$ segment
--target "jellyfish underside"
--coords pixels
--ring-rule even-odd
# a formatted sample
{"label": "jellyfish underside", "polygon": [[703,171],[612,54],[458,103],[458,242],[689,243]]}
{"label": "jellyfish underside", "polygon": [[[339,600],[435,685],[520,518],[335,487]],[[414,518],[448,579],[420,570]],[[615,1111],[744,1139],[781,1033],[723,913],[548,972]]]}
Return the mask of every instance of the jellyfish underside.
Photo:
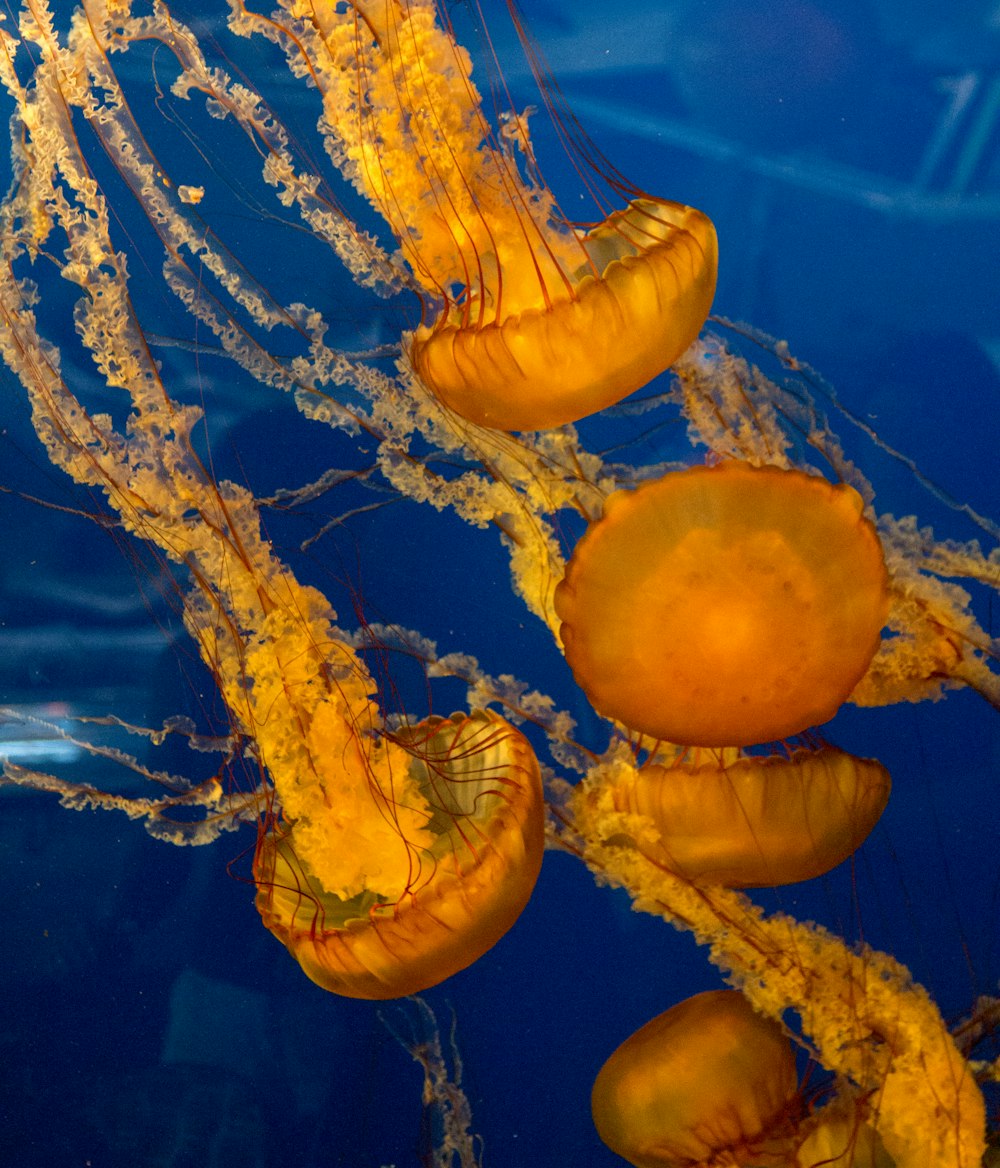
{"label": "jellyfish underside", "polygon": [[[397,842],[410,868],[404,888],[369,888],[353,895],[338,895],[325,889],[296,848],[296,824],[277,824],[260,837],[254,864],[258,909],[266,926],[282,941],[312,980],[331,992],[354,998],[383,999],[405,996],[433,986],[475,961],[511,928],[530,897],[540,869],[544,840],[541,782],[534,754],[521,734],[494,713],[480,712],[421,722],[396,739],[408,751],[409,775],[427,808],[426,837],[419,846],[401,837]],[[346,845],[339,824],[331,830],[325,848],[334,851]],[[367,765],[378,771],[380,760],[372,757]],[[401,793],[405,786],[398,775],[394,785]]]}
{"label": "jellyfish underside", "polygon": [[786,738],[830,719],[860,680],[878,647],[887,608],[887,576],[880,543],[855,491],[797,471],[732,462],[671,473],[634,491],[616,492],[577,546],[554,598],[567,662],[596,709],[636,731],[681,745],[742,746]]}
{"label": "jellyfish underside", "polygon": [[[419,285],[425,291],[432,321],[417,328],[408,342],[409,357],[421,381],[441,402],[476,424],[503,430],[537,430],[575,421],[622,399],[666,369],[690,346],[707,318],[716,282],[717,246],[713,224],[698,210],[665,200],[637,197],[586,233],[569,226],[539,175],[522,121],[514,119],[498,137],[484,118],[468,55],[438,23],[433,0],[354,2],[346,6],[317,6],[312,15],[339,80],[326,86],[325,114],[342,143],[355,184],[387,220]],[[530,179],[520,167],[517,152],[531,157]]]}

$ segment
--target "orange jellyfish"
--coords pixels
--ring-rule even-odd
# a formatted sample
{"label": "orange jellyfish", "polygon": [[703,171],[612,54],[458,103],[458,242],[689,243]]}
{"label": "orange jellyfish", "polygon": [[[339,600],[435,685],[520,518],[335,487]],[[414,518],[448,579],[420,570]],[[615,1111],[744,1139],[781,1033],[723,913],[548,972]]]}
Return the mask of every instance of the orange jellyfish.
{"label": "orange jellyfish", "polygon": [[646,857],[695,884],[717,884],[733,888],[776,886],[811,879],[833,869],[859,848],[884,811],[891,788],[887,770],[875,760],[857,758],[828,744],[816,749],[798,747],[786,755],[750,756],[735,750],[701,750],[685,754],[669,764],[651,762],[637,769],[625,769],[614,779],[613,798],[617,811],[648,817],[655,833],[636,844]]}
{"label": "orange jellyfish", "polygon": [[784,738],[829,720],[861,679],[878,647],[887,611],[887,575],[878,535],[863,514],[861,497],[851,488],[800,472],[733,462],[671,473],[634,491],[616,492],[576,547],[555,596],[565,654],[574,675],[598,711],[641,733],[676,743],[715,746],[746,745]]}
{"label": "orange jellyfish", "polygon": [[809,1115],[798,1087],[792,1044],[778,1023],[755,1012],[743,994],[730,990],[703,992],[680,1003],[648,1022],[618,1047],[598,1073],[592,1093],[592,1115],[602,1142],[638,1168],[704,1168],[722,1164],[805,1168],[822,1163],[850,1165],[854,1168],[890,1168],[893,1164],[874,1129],[866,1121],[868,1106],[846,1083],[834,1099]]}
{"label": "orange jellyfish", "polygon": [[[0,352],[23,381],[49,457],[79,481],[106,489],[126,530],[150,540],[198,585],[185,603],[187,625],[220,683],[237,738],[257,763],[264,821],[257,854],[258,902],[271,926],[314,973],[334,981],[343,948],[344,984],[359,992],[384,991],[391,977],[369,957],[373,946],[394,946],[389,973],[400,991],[457,969],[458,953],[490,945],[514,913],[502,890],[523,904],[537,853],[541,816],[526,810],[520,837],[500,829],[533,800],[536,778],[517,736],[495,717],[477,713],[400,730],[386,724],[370,679],[319,591],[300,584],[274,556],[250,493],[213,480],[191,449],[199,411],[173,403],[133,313],[121,258],[103,234],[115,225],[79,150],[76,134],[90,120],[154,220],[169,181],[150,162],[109,74],[111,53],[152,35],[186,56],[178,88],[242,94],[211,108],[263,118],[245,87],[225,88],[215,68],[198,73],[193,38],[164,8],[133,18],[128,0],[112,6],[128,35],[108,34],[107,5],[89,0],[63,45],[45,0],[28,0],[20,26],[31,55],[30,83],[3,73],[22,117],[12,123],[18,172],[2,209],[9,262],[0,271]],[[519,118],[497,140],[477,123],[480,108],[459,49],[434,26],[432,4],[313,5],[284,0],[294,52],[313,52],[310,74],[323,96],[338,165],[377,206],[379,192],[411,266],[438,316],[410,345],[415,366],[432,350],[433,333],[487,324],[476,344],[544,312],[550,326],[565,300],[582,304],[594,283],[649,279],[642,307],[671,301],[661,281],[650,276],[654,231],[644,220],[672,205],[639,199],[585,236],[566,225],[535,173]],[[737,892],[694,884],[648,859],[641,814],[617,808],[600,759],[568,808],[565,839],[602,880],[628,887],[639,907],[691,928],[762,1013],[795,1009],[822,1062],[880,1100],[879,1127],[901,1168],[970,1167],[981,1159],[984,1121],[977,1083],[926,993],[887,955],[859,951],[816,926],[764,915]],[[736,466],[702,473],[717,482],[780,484],[781,505],[744,505],[721,533],[713,526],[717,500],[696,510],[689,583],[709,579],[689,660],[738,633],[740,669],[735,701],[690,702],[684,678],[668,687],[669,704],[695,741],[712,741],[689,724],[706,709],[739,714],[749,675],[767,677],[768,647],[754,655],[755,609],[741,613],[729,584],[751,572],[751,595],[763,597],[776,574],[775,603],[759,622],[784,635],[799,666],[816,664],[790,634],[804,612],[823,616],[866,595],[866,574],[885,588],[877,546],[853,493],[801,474]],[[612,474],[641,481],[643,468],[606,468],[565,433],[517,440],[445,425],[411,461],[413,498],[477,497],[473,472],[430,479],[431,464],[459,446],[502,491],[461,513],[475,523],[500,522],[516,496],[538,543],[511,541],[538,580],[536,609],[547,613],[548,521],[559,508],[589,505]],[[405,366],[396,380],[333,358],[307,305],[286,314],[308,334],[311,360],[247,362],[261,380],[318,401],[338,376],[372,404],[385,474],[404,460],[385,434],[431,412]],[[59,373],[72,367],[39,331],[55,273],[80,289],[73,321],[115,401],[114,412],[88,414]],[[705,410],[727,434],[769,445],[768,408],[755,415],[750,377]],[[185,245],[258,324],[272,324],[272,310],[198,233]],[[690,249],[695,302],[714,273],[714,237],[681,209],[676,246]],[[512,462],[529,451],[539,479],[517,496],[496,466],[499,450]],[[937,587],[934,604],[908,621],[920,631],[963,604]],[[874,555],[843,554],[841,528],[819,520],[839,511]],[[455,367],[477,402],[484,370],[455,343]],[[854,648],[853,627],[842,612],[834,687],[851,692],[841,664]],[[182,284],[174,261],[166,277],[193,311],[203,311],[203,287]],[[496,223],[485,210],[495,192],[531,210]],[[778,732],[758,725],[717,731],[723,742],[746,744]],[[785,544],[795,553],[817,528],[802,573],[786,571]],[[913,565],[929,560],[923,533],[913,530],[903,546]],[[291,196],[282,155],[268,152],[264,171]],[[812,580],[811,568],[832,556],[840,586]],[[217,786],[205,792],[209,814],[221,819],[232,814]],[[338,415],[333,392],[325,404],[335,424],[356,435],[357,414]],[[216,324],[237,356],[243,337],[229,316]],[[544,336],[590,359],[572,331]],[[434,83],[443,100],[413,101],[417,87]],[[407,191],[417,191],[417,210],[394,217]],[[230,27],[261,21],[234,4]],[[529,694],[522,712],[538,717],[545,695]],[[576,375],[546,357],[534,372]],[[405,70],[403,41],[410,33],[419,50]],[[858,640],[877,643],[879,621],[872,619]],[[198,189],[183,183],[177,201],[189,208]],[[421,949],[427,914],[441,927]],[[967,550],[950,548],[958,557],[997,573]],[[656,514],[630,544],[663,527]],[[518,150],[529,160],[530,181],[519,174]],[[567,642],[581,635],[563,610]],[[717,388],[709,361],[700,388]],[[973,656],[982,642],[955,635]],[[573,295],[556,293],[581,273]],[[77,786],[75,806],[95,797]],[[415,188],[399,177],[419,171]],[[471,139],[475,158],[459,158]]]}
{"label": "orange jellyfish", "polygon": [[712,223],[697,209],[639,195],[588,231],[569,225],[542,179],[527,136],[526,118],[511,117],[498,134],[487,122],[471,73],[471,62],[432,0],[353,0],[349,3],[304,5],[322,39],[322,49],[296,42],[323,94],[325,129],[337,164],[389,223],[434,316],[410,337],[408,355],[421,381],[446,405],[476,424],[504,430],[536,430],[574,421],[622,399],[671,365],[695,339],[709,311],[715,287],[718,248]]}
{"label": "orange jellyfish", "polygon": [[[541,781],[534,754],[522,735],[496,714],[483,712],[431,719],[398,734],[364,759],[352,753],[361,770],[380,771],[390,779],[392,766],[405,766],[429,810],[419,843],[400,838],[402,860],[409,866],[406,888],[392,903],[371,891],[377,880],[360,892],[334,891],[318,877],[311,863],[296,852],[296,823],[278,823],[260,835],[254,864],[258,908],[265,924],[287,947],[309,977],[325,989],[348,997],[382,999],[406,996],[436,984],[474,962],[512,927],[531,895],[541,864],[544,842]],[[327,850],[331,854],[354,844],[344,829],[330,836]],[[400,815],[399,809],[387,808],[386,815]]]}
{"label": "orange jellyfish", "polygon": [[618,1047],[601,1069],[594,1084],[591,1101],[594,1123],[604,1144],[638,1168],[664,1168],[724,1164],[786,1164],[793,1145],[798,1086],[792,1047],[779,1024],[756,1013],[741,993],[733,991],[709,991],[683,1001],[647,1023]]}

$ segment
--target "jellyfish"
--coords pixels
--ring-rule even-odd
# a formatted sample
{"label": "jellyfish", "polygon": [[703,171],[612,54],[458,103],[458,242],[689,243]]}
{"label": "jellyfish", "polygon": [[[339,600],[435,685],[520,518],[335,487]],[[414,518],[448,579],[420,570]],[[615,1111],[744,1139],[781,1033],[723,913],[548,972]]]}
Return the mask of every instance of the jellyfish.
{"label": "jellyfish", "polygon": [[892,1163],[870,1125],[865,1122],[866,1105],[856,1097],[829,1104],[809,1115],[797,1077],[793,1046],[780,1024],[755,1012],[741,993],[724,990],[702,992],[668,1009],[627,1038],[605,1062],[595,1080],[591,1103],[597,1133],[609,1147],[638,1168],[744,1163],[804,1166],[841,1160],[855,1168],[891,1168]]}
{"label": "jellyfish", "polygon": [[857,758],[828,744],[812,749],[802,746],[785,754],[749,755],[736,750],[704,750],[684,752],[669,761],[648,763],[618,774],[613,793],[616,810],[649,819],[653,833],[636,843],[645,856],[693,883],[731,887],[771,887],[811,879],[828,872],[852,855],[867,837],[884,810],[891,790],[888,772],[877,760]]}
{"label": "jellyfish", "polygon": [[[623,887],[637,908],[691,933],[762,1018],[797,1014],[802,1044],[836,1077],[848,1127],[851,1098],[873,1099],[871,1125],[899,1168],[972,1168],[984,1150],[983,1071],[955,1041],[930,996],[893,957],[782,913],[767,914],[711,868],[690,879],[654,851],[654,810],[621,801],[640,769],[679,765],[657,734],[786,793],[819,770],[880,789],[875,765],[789,742],[785,760],[734,750],[822,722],[848,697],[869,707],[935,698],[964,685],[1000,705],[995,647],[963,585],[996,588],[996,554],[936,537],[921,521],[876,513],[874,489],[846,452],[833,424],[854,426],[848,411],[780,346],[723,323],[672,361],[676,376],[615,417],[630,433],[616,452],[599,453],[571,426],[524,432],[601,406],[578,401],[569,415],[458,417],[419,378],[437,333],[479,395],[483,362],[463,364],[467,347],[488,346],[518,314],[557,348],[577,362],[575,328],[560,332],[560,304],[608,303],[618,282],[635,277],[665,304],[653,224],[664,205],[639,195],[588,232],[568,226],[536,177],[524,117],[514,117],[498,145],[484,128],[461,50],[427,19],[431,6],[286,6],[273,21],[232,5],[230,30],[274,39],[323,101],[322,129],[339,173],[387,213],[401,256],[386,254],[328,193],[328,179],[243,74],[236,79],[164,4],[139,17],[131,4],[87,0],[63,35],[46,0],[29,0],[0,60],[12,106],[14,181],[3,205],[0,353],[21,382],[46,457],[111,500],[116,534],[145,541],[185,581],[184,622],[225,701],[233,753],[252,775],[249,791],[218,783],[149,801],[9,765],[3,781],[57,794],[65,806],[121,809],[170,842],[209,842],[223,825],[257,824],[254,878],[261,915],[314,979],[343,993],[401,992],[449,975],[494,941],[527,894],[540,852],[543,808],[526,740],[542,752],[551,846],[585,861],[598,883]],[[737,699],[684,704],[685,681],[651,703],[671,724],[643,724],[597,695],[579,720],[519,671],[553,646],[518,643],[494,599],[499,572],[485,570],[494,538],[509,557],[511,587],[527,611],[516,635],[563,638],[571,667],[587,623],[573,596],[588,543],[625,503],[700,481],[779,485],[770,530],[741,515],[724,536],[705,526],[692,539],[690,581],[710,562],[740,579],[745,561],[731,548],[749,532],[757,591],[778,574],[767,547],[785,542],[808,565],[771,594],[791,614],[780,630],[800,654],[792,626],[805,611],[840,620],[838,652],[780,721],[745,720],[736,670]],[[461,642],[441,647],[389,616],[355,635],[337,626],[326,591],[308,584],[266,536],[265,499],[212,473],[212,430],[229,384],[287,393],[310,420],[302,441],[349,443],[365,467],[352,473],[398,509],[388,555],[359,539],[357,556],[378,572],[405,572],[408,592],[448,592],[451,608],[476,605],[475,635],[503,664],[493,677]],[[162,161],[152,151],[161,123],[201,94],[192,122],[221,117],[226,150],[248,149],[279,215],[297,207],[318,259],[296,268],[259,233],[248,261],[215,234],[211,217],[247,207],[217,169],[189,175],[198,160]],[[343,342],[344,312],[302,276],[335,267],[331,255],[371,294],[417,290],[428,309],[421,328]],[[468,693],[457,718],[402,718],[367,670],[367,648],[391,642],[421,664],[428,682],[464,682]],[[369,960],[372,944],[410,944],[424,894],[453,911],[408,971]],[[412,519],[447,524],[456,517],[482,556],[450,594],[441,542]],[[80,299],[72,315],[88,364],[82,376],[40,325],[46,313],[58,313],[69,288]],[[126,278],[161,311],[173,292],[192,332],[174,338],[142,331]],[[713,643],[755,673],[753,616],[725,607]],[[141,232],[116,247],[119,212],[100,193],[110,163],[116,197],[141,209],[163,272],[160,287]],[[218,361],[226,375],[195,382],[205,407],[181,404],[169,376]],[[311,502],[348,476],[330,467],[277,501]],[[291,268],[292,290],[268,289],[247,264]],[[732,349],[751,342],[781,365],[772,378]],[[156,70],[115,68],[150,44]],[[864,834],[856,823],[835,829],[839,856]],[[408,100],[425,73],[441,88],[432,100]],[[704,292],[709,241],[689,251]],[[570,536],[585,523],[592,527],[566,572]],[[836,549],[834,580],[806,569]],[[679,453],[656,443],[662,429],[688,436]],[[685,217],[670,255],[703,229]],[[585,368],[602,332],[595,317],[587,327]],[[819,558],[795,541],[823,532]],[[721,862],[728,837],[713,825],[710,838]],[[468,320],[494,330],[457,341]],[[795,688],[786,663],[770,683]],[[163,785],[160,775],[135,769],[134,779]],[[496,194],[500,219],[479,215]],[[433,124],[454,107],[457,126]],[[166,819],[179,803],[191,821]]]}
{"label": "jellyfish", "polygon": [[778,1022],[789,1007],[798,1012],[804,1040],[819,1063],[838,1077],[848,1094],[872,1095],[879,1103],[869,1122],[897,1168],[932,1168],[936,1165],[976,1168],[985,1151],[985,1105],[975,1075],[926,991],[890,955],[869,949],[854,950],[823,927],[778,913],[767,916],[734,889],[695,885],[649,860],[633,842],[643,837],[643,819],[615,807],[615,790],[632,764],[625,752],[619,751],[597,765],[570,796],[568,814],[577,847],[600,879],[629,891],[637,910],[656,914],[693,933],[757,1012]]}
{"label": "jellyfish", "polygon": [[647,735],[682,744],[731,747],[784,738],[829,720],[862,678],[876,652],[887,611],[887,577],[880,543],[856,490],[799,472],[728,463],[669,474],[633,492],[614,493],[576,548],[555,597],[565,654],[576,678],[598,710]]}
{"label": "jellyfish", "polygon": [[[475,961],[510,929],[529,900],[541,866],[544,839],[541,784],[536,758],[524,737],[495,713],[481,712],[434,719],[409,728],[392,744],[407,751],[395,763],[418,773],[417,786],[431,810],[424,813],[420,851],[410,839],[411,863],[418,868],[392,902],[370,874],[371,850],[342,826],[330,833],[317,861],[339,853],[362,859],[367,888],[358,894],[323,880],[298,843],[301,820],[276,825],[260,837],[254,862],[258,909],[267,928],[281,939],[313,982],[332,992],[367,999],[404,997],[438,983]],[[361,794],[350,802],[357,807],[369,794],[363,777],[377,769],[392,775],[388,742],[377,759],[369,758],[352,782]],[[397,775],[395,784],[384,783],[402,788],[406,777]]]}
{"label": "jellyfish", "polygon": [[793,1049],[780,1025],[755,1013],[741,993],[722,990],[705,992],[681,1002],[649,1022],[623,1042],[607,1060],[596,1077],[591,1099],[593,1119],[602,1141],[637,1168],[718,1163],[787,1162],[798,1087]]}
{"label": "jellyfish", "polygon": [[420,380],[445,405],[476,424],[503,430],[536,430],[574,421],[622,399],[666,369],[689,347],[705,321],[714,293],[717,262],[715,231],[709,219],[694,208],[635,193],[626,208],[612,211],[587,231],[570,226],[541,177],[522,119],[510,119],[498,133],[486,120],[467,52],[457,44],[434,0],[360,0],[347,4],[285,5],[294,19],[281,37],[273,22],[246,14],[239,27],[283,40],[297,70],[307,70],[321,89],[328,147],[343,173],[389,223],[426,304],[429,318],[407,340],[407,353]]}

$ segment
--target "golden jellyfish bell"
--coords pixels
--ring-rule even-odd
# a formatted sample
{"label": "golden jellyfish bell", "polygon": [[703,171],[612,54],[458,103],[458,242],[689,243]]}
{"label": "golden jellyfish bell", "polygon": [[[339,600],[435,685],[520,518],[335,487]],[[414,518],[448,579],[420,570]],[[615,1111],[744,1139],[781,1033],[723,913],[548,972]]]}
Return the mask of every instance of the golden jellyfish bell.
{"label": "golden jellyfish bell", "polygon": [[798,1093],[795,1061],[790,1042],[778,1024],[755,1013],[742,994],[734,991],[709,991],[689,998],[651,1020],[620,1045],[600,1070],[591,1093],[592,1115],[600,1138],[612,1150],[638,1168],[698,1168],[703,1165],[788,1163],[793,1141],[787,1119]]}
{"label": "golden jellyfish bell", "polygon": [[875,760],[857,758],[830,745],[814,750],[799,748],[789,754],[758,757],[703,750],[670,766],[652,763],[618,776],[612,795],[616,809],[649,818],[658,836],[637,845],[648,858],[696,885],[717,884],[735,888],[777,886],[810,879],[828,872],[845,860],[863,843],[886,807],[891,787],[888,771]]}
{"label": "golden jellyfish bell", "polygon": [[509,264],[526,264],[535,291],[518,310],[503,315],[470,313],[468,303],[446,310],[433,325],[416,330],[409,353],[420,379],[444,403],[475,424],[511,431],[545,429],[581,419],[621,400],[671,366],[697,337],[711,307],[717,273],[717,244],[713,224],[700,211],[675,203],[645,198],[636,200],[581,238],[580,266],[546,282],[531,251],[512,258],[502,274],[510,280]]}
{"label": "golden jellyfish bell", "polygon": [[[544,841],[544,812],[539,767],[528,741],[502,718],[486,710],[444,719],[435,717],[402,731],[395,739],[409,754],[409,776],[429,807],[429,847],[411,845],[411,874],[405,891],[392,902],[370,891],[343,898],[327,891],[295,850],[295,824],[278,826],[261,835],[254,863],[258,910],[267,928],[284,943],[308,976],[321,987],[345,997],[387,999],[418,993],[473,963],[509,930],[527,903],[540,870]],[[341,846],[336,834],[331,835],[329,848]]]}
{"label": "golden jellyfish bell", "polygon": [[810,1115],[799,1127],[799,1144],[794,1163],[797,1168],[899,1168],[899,1162],[888,1154],[877,1131],[869,1121],[871,1104],[878,1104],[877,1092],[871,1100],[859,1099],[851,1092],[845,1092]]}
{"label": "golden jellyfish bell", "polygon": [[747,745],[785,738],[830,719],[864,674],[878,646],[888,607],[887,575],[880,541],[854,489],[797,471],[731,462],[670,473],[633,491],[615,492],[575,549],[555,596],[565,654],[574,676],[598,711],[646,735],[680,744],[715,746]]}

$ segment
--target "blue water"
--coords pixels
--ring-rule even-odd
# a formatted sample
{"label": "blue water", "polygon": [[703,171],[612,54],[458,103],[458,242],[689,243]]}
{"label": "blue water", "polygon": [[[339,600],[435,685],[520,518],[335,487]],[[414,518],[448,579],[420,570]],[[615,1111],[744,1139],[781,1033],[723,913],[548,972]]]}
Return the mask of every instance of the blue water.
{"label": "blue water", "polygon": [[[1000,242],[1000,133],[997,124],[1000,37],[985,5],[818,0],[621,0],[614,6],[546,0],[525,13],[570,105],[605,156],[641,188],[700,207],[717,223],[722,259],[715,311],[784,339],[835,386],[843,403],[949,496],[1000,517],[995,455],[1000,443],[1000,341],[995,280]],[[339,1000],[314,987],[259,922],[247,880],[250,828],[201,849],[173,849],[119,815],[63,811],[52,797],[0,788],[0,870],[5,894],[0,941],[0,1163],[19,1168],[274,1165],[362,1168],[430,1162],[430,1120],[421,1105],[421,1071],[392,1035],[418,1025],[413,1009]],[[578,861],[550,853],[533,899],[515,929],[474,966],[426,995],[447,1039],[452,1020],[486,1166],[618,1164],[593,1133],[589,1088],[604,1058],[637,1026],[686,995],[720,985],[720,977],[689,937],[631,911],[625,896],[597,888]],[[57,722],[69,713],[110,714],[144,726],[184,713],[206,731],[226,725],[220,703],[181,626],[173,589],[150,555],[80,514],[99,508],[46,463],[12,379],[3,374],[0,494],[0,699]],[[762,894],[756,899],[895,954],[955,1021],[998,983],[1000,904],[995,798],[1000,739],[996,712],[968,691],[938,703],[871,711],[845,709],[825,731],[839,746],[882,759],[895,780],[888,812],[852,865],[810,884]],[[294,561],[331,595],[343,619],[394,620],[554,694],[598,745],[601,732],[544,631],[509,594],[506,558],[495,537],[408,503],[356,516]],[[125,224],[154,261],[130,270],[155,307],[146,328],[185,345],[158,349],[183,400],[205,400],[215,469],[267,493],[360,458],[347,439],[303,422],[290,403],[241,382],[193,341],[190,322],[158,287],[155,252],[139,221]],[[385,341],[416,309],[362,298],[306,236],[265,218],[242,196],[255,160],[233,152],[225,132],[186,111],[218,153],[219,191],[205,210],[263,280],[326,304],[341,344],[358,349]],[[878,510],[919,515],[942,535],[963,540],[982,535],[904,467],[852,432],[848,449],[875,482]],[[84,758],[68,744],[9,728],[5,753],[22,764],[100,786],[118,781],[116,767]],[[331,515],[381,500],[358,486],[266,522],[289,558]],[[485,11],[516,104],[539,102],[499,0]],[[568,208],[575,177],[541,114],[534,123],[536,154]],[[308,93],[267,77],[295,133],[318,157]],[[214,763],[173,740],[156,753],[138,738],[128,744],[149,765],[186,774]],[[235,63],[266,69],[264,49],[224,42]],[[582,427],[594,447],[612,442],[616,423],[598,419]],[[462,6],[453,17],[476,52],[476,17]],[[686,448],[681,430],[654,438],[672,458]],[[417,675],[400,682],[412,707],[426,699]],[[996,631],[988,596],[976,596],[979,621]],[[185,148],[163,123],[163,152]]]}

